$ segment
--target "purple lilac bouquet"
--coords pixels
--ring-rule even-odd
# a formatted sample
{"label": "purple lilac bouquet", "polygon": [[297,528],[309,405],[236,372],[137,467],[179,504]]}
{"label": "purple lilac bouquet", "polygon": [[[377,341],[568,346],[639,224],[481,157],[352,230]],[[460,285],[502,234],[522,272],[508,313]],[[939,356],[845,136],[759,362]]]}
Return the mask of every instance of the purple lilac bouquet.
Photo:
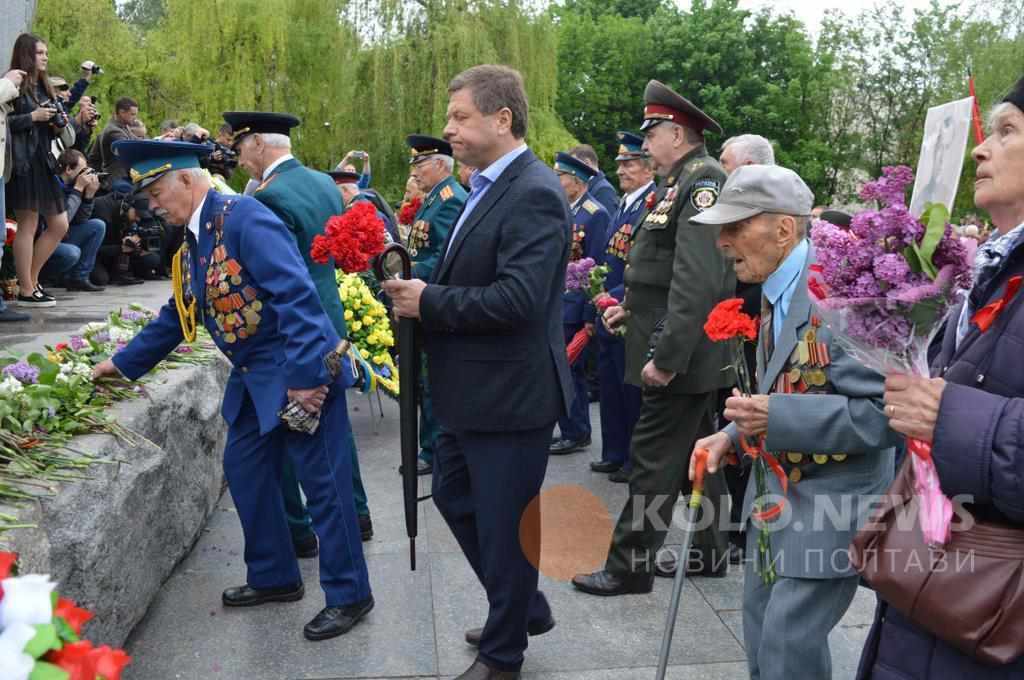
{"label": "purple lilac bouquet", "polygon": [[[928,376],[927,348],[950,308],[971,285],[971,268],[967,252],[950,223],[947,208],[937,204],[927,205],[920,221],[911,214],[905,202],[906,187],[914,182],[913,172],[905,166],[884,168],[882,177],[863,186],[860,199],[877,201],[881,208],[856,213],[848,230],[819,220],[811,228],[817,263],[811,267],[808,284],[812,300],[842,349],[858,362],[883,374],[894,372]],[[930,455],[930,442],[908,441],[921,507],[922,531],[929,544],[944,544],[948,539],[952,509],[949,500],[942,494]]]}

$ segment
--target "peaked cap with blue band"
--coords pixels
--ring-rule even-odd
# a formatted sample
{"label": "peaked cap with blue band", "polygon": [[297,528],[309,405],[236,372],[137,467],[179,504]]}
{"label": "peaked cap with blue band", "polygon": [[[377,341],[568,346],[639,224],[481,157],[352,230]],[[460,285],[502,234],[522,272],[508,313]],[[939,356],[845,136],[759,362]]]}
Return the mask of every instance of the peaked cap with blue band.
{"label": "peaked cap with blue band", "polygon": [[199,159],[211,153],[212,147],[195,143],[151,140],[137,140],[133,139],[116,141],[112,147],[115,154],[128,169],[135,189],[145,188],[170,171],[200,167]]}
{"label": "peaked cap with blue band", "polygon": [[598,172],[582,161],[565,152],[557,152],[554,166],[555,172],[571,174],[578,178],[585,183],[589,182]]}
{"label": "peaked cap with blue band", "polygon": [[649,154],[644,151],[642,147],[645,138],[639,134],[627,131],[619,131],[616,135],[619,145],[615,161],[622,161],[635,160],[649,158]]}

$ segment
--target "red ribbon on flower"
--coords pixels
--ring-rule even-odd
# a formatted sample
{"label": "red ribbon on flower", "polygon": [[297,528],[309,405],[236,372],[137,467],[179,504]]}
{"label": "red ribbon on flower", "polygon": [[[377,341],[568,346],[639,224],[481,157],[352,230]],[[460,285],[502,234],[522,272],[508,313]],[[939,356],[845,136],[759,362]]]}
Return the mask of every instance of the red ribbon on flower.
{"label": "red ribbon on flower", "polygon": [[1021,286],[1024,276],[1018,275],[1009,279],[1003,296],[998,300],[983,307],[976,312],[971,319],[971,322],[977,325],[982,333],[986,332],[991,326],[1017,293]]}
{"label": "red ribbon on flower", "polygon": [[927,460],[931,459],[931,444],[922,440],[909,437],[907,438],[908,446],[908,450],[922,460]]}
{"label": "red ribbon on flower", "polygon": [[[740,435],[740,441],[741,447],[746,455],[755,460],[759,458],[763,459],[779,481],[784,495],[788,493],[788,478],[781,465],[774,455],[766,451],[763,446],[763,438],[759,436],[757,445],[752,445],[748,442],[747,437]],[[781,515],[785,504],[784,500],[776,503],[765,510],[758,512],[752,512],[751,517],[762,522],[774,519]]]}

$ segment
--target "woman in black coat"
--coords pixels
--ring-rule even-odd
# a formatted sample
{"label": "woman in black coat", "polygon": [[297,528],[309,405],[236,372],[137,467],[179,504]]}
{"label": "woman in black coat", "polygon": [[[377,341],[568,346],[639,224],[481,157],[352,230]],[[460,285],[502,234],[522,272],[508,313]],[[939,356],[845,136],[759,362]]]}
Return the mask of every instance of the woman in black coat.
{"label": "woman in black coat", "polygon": [[[46,44],[33,34],[21,34],[15,42],[10,68],[26,72],[18,98],[14,100],[8,122],[12,148],[13,169],[6,190],[7,204],[14,212],[18,227],[13,246],[19,289],[17,305],[27,307],[53,307],[56,300],[38,285],[39,272],[69,229],[63,192],[56,173],[56,162],[51,152],[51,145],[63,126],[69,124],[66,114],[61,114],[56,107],[57,98],[47,76],[48,53]],[[40,216],[46,217],[47,228],[39,238],[35,238]]]}

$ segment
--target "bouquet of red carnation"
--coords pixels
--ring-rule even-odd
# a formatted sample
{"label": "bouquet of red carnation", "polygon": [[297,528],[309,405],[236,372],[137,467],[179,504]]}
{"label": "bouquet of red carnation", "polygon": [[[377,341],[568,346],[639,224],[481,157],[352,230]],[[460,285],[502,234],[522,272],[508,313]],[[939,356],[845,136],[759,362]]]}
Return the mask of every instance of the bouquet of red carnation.
{"label": "bouquet of red carnation", "polygon": [[314,237],[310,254],[314,261],[321,264],[326,264],[333,258],[335,267],[347,273],[358,273],[368,269],[372,259],[383,252],[385,245],[385,226],[372,203],[361,201],[354,204],[343,213],[329,218],[325,226],[325,233]]}
{"label": "bouquet of red carnation", "polygon": [[422,198],[417,197],[402,204],[399,213],[399,223],[406,226],[412,224],[418,211],[422,205]]}
{"label": "bouquet of red carnation", "polygon": [[[744,342],[756,342],[758,335],[758,321],[742,312],[743,301],[739,298],[732,298],[719,303],[711,312],[703,328],[706,334],[713,342],[730,342],[732,359],[730,368],[735,371],[738,387],[745,397],[754,393],[754,381],[748,370],[744,354]],[[753,459],[756,488],[756,497],[751,517],[761,523],[761,532],[758,538],[758,558],[757,569],[764,582],[769,584],[775,581],[774,561],[771,557],[770,533],[766,523],[782,514],[783,502],[778,502],[768,506],[769,495],[765,478],[769,470],[780,480],[784,494],[788,484],[788,479],[779,463],[772,454],[764,450],[763,440],[751,445],[742,434],[740,440],[743,453]]]}
{"label": "bouquet of red carnation", "polygon": [[94,616],[70,600],[58,597],[54,590],[56,585],[45,575],[34,574],[19,576],[17,572],[17,554],[0,552],[0,638],[0,666],[5,680],[120,680],[122,670],[132,660],[124,651],[106,646],[94,647],[92,642],[80,638],[82,626]]}

